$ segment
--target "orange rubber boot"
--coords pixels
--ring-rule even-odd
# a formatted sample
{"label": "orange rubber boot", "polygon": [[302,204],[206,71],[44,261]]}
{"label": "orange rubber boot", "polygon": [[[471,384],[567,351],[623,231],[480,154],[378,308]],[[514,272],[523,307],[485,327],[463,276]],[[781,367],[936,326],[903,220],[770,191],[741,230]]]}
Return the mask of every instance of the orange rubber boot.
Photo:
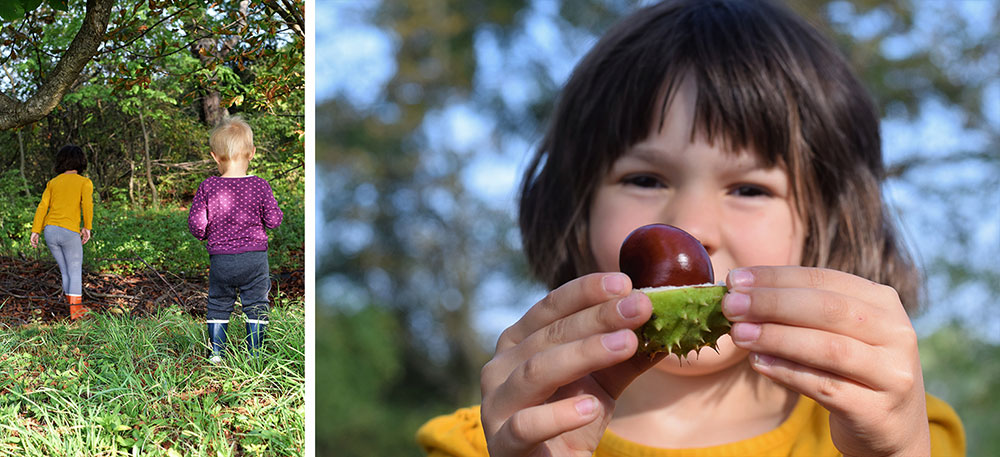
{"label": "orange rubber boot", "polygon": [[70,309],[70,315],[71,319],[76,320],[85,317],[89,312],[89,308],[81,304],[82,302],[82,296],[74,295],[67,295],[67,297]]}

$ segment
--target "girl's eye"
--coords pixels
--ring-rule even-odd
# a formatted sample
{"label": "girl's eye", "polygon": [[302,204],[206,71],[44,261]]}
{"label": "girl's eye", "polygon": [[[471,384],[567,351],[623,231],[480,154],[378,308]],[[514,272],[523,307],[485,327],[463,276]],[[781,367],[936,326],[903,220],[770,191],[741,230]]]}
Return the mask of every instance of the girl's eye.
{"label": "girl's eye", "polygon": [[734,187],[731,194],[742,197],[764,197],[772,195],[766,188],[760,186],[747,184]]}
{"label": "girl's eye", "polygon": [[645,188],[661,188],[666,187],[662,181],[655,176],[647,175],[631,175],[633,176],[628,176],[623,179],[623,183],[626,185],[630,185]]}

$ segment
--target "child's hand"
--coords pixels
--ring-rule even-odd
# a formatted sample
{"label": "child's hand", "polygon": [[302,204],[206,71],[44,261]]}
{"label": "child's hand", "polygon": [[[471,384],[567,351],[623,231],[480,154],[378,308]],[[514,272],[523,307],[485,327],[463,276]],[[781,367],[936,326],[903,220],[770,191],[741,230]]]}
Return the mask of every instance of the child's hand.
{"label": "child's hand", "polygon": [[40,236],[39,233],[33,232],[32,232],[30,236],[30,244],[32,248],[37,248]]}
{"label": "child's hand", "polygon": [[91,237],[91,230],[85,228],[81,228],[81,240],[82,244],[86,244],[89,240]]}
{"label": "child's hand", "polygon": [[724,313],[734,324],[731,334],[736,345],[754,352],[751,360],[756,371],[785,386],[812,398],[831,412],[830,423],[833,442],[844,455],[930,455],[930,441],[925,397],[916,334],[894,289],[856,276],[834,270],[802,267],[754,267],[732,271],[726,279],[730,290],[723,302]]}
{"label": "child's hand", "polygon": [[570,456],[575,455],[590,456],[597,446],[611,418],[617,397],[634,378],[659,360],[642,356],[633,357],[639,342],[632,329],[639,327],[651,316],[652,308],[648,298],[640,292],[632,292],[630,279],[622,273],[595,273],[575,279],[551,292],[499,337],[495,357],[482,370],[482,417],[490,455],[495,457],[539,455]]}

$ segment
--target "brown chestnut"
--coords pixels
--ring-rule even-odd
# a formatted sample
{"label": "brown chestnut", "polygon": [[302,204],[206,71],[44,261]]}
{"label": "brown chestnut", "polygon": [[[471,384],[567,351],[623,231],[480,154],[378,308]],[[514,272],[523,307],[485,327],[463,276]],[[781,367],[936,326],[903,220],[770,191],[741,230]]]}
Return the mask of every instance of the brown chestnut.
{"label": "brown chestnut", "polygon": [[620,248],[619,261],[620,269],[631,278],[634,288],[699,285],[714,282],[714,275],[710,257],[701,242],[683,230],[666,224],[652,224],[637,228],[629,234]]}

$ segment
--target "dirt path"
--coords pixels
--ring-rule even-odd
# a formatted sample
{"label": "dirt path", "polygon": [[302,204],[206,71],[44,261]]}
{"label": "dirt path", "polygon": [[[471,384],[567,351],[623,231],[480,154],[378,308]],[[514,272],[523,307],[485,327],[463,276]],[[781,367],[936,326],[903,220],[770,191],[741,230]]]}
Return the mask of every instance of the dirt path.
{"label": "dirt path", "polygon": [[[207,292],[207,275],[203,278],[183,278],[170,273],[157,271],[146,264],[141,271],[130,275],[84,272],[84,303],[99,311],[140,316],[150,314],[161,308],[175,303],[188,312],[197,315],[204,315]],[[38,260],[0,256],[0,325],[22,325],[33,322],[68,319],[68,307],[61,293],[61,279],[58,267],[54,262]],[[272,274],[272,300],[279,291],[285,297],[304,298],[304,274],[302,270]]]}

